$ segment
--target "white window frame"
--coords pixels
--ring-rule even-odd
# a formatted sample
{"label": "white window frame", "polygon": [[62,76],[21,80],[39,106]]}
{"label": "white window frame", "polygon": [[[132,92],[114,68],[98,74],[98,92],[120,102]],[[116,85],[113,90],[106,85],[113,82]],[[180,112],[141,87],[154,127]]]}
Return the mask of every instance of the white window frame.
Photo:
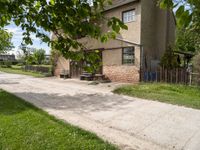
{"label": "white window frame", "polygon": [[133,9],[126,11],[122,12],[122,21],[125,23],[133,22],[136,21],[136,14],[135,9]]}

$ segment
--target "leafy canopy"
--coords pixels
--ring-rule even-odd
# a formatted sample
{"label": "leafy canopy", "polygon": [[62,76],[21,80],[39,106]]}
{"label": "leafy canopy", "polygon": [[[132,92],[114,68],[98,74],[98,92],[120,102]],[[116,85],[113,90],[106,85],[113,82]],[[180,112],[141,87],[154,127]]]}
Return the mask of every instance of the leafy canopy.
{"label": "leafy canopy", "polygon": [[190,26],[192,26],[194,30],[198,30],[196,31],[200,32],[200,4],[199,0],[159,0],[161,8],[174,9],[174,7],[176,11],[175,12],[178,27],[184,28]]}
{"label": "leafy canopy", "polygon": [[176,41],[175,48],[177,50],[188,52],[196,53],[199,49],[200,51],[200,34],[198,32],[194,32],[190,27],[186,28],[177,29],[176,37]]}
{"label": "leafy canopy", "polygon": [[13,45],[11,41],[12,37],[12,34],[7,32],[7,31],[0,29],[0,55],[2,53],[6,53],[6,52],[11,50],[13,47]]}
{"label": "leafy canopy", "polygon": [[176,44],[176,48],[177,50],[193,52],[200,50],[200,4],[199,0],[160,0],[160,6],[163,8],[167,9],[171,9],[175,10],[175,12],[177,23],[177,31]]}
{"label": "leafy canopy", "polygon": [[[10,23],[12,21],[18,26],[20,26],[24,30],[23,37],[24,35],[23,41],[27,44],[32,44],[31,33],[35,33],[38,38],[52,46],[52,49],[56,49],[60,51],[64,57],[79,60],[86,57],[90,57],[90,55],[84,56],[84,53],[81,51],[78,53],[70,50],[73,49],[77,49],[82,50],[87,49],[86,47],[77,41],[77,37],[81,36],[85,36],[97,39],[103,42],[107,41],[110,38],[115,38],[116,34],[120,32],[120,29],[127,29],[127,27],[118,19],[114,17],[110,18],[105,18],[103,14],[105,7],[110,4],[110,0],[93,0],[92,5],[87,2],[87,0],[49,0],[51,1],[43,0],[0,0],[0,26],[3,27]],[[101,27],[101,22],[107,22],[107,25],[111,28],[110,32],[103,33]],[[44,31],[54,33],[51,39]]]}

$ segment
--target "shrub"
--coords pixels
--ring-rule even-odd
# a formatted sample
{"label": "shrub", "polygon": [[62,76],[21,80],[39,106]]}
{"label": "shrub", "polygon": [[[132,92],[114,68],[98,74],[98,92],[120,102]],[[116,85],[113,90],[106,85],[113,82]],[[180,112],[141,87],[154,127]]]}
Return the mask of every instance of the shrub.
{"label": "shrub", "polygon": [[12,64],[12,62],[8,61],[1,61],[0,63],[0,67],[5,68],[11,68]]}
{"label": "shrub", "polygon": [[165,52],[162,58],[161,57],[161,61],[160,65],[163,67],[170,69],[176,68],[180,66],[180,62],[178,62],[178,58],[175,54],[174,56],[173,48],[170,46],[169,45]]}

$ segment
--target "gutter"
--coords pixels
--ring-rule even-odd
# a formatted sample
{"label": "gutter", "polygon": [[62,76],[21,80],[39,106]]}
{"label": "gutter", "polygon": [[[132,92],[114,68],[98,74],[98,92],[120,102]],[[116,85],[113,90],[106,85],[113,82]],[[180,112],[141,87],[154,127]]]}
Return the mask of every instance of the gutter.
{"label": "gutter", "polygon": [[140,1],[138,0],[123,0],[123,2],[118,2],[118,3],[106,6],[105,5],[105,10],[103,12],[111,10],[122,6],[126,5],[130,3]]}
{"label": "gutter", "polygon": [[139,47],[143,45],[139,44],[138,44],[128,40],[122,39],[117,37],[116,40],[120,41],[131,44],[135,46],[138,46]]}

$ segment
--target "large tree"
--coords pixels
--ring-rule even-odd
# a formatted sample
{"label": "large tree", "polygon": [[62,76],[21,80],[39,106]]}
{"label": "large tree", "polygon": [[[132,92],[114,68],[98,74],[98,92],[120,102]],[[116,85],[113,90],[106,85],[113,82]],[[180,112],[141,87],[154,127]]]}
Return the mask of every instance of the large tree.
{"label": "large tree", "polygon": [[178,50],[194,52],[198,51],[200,48],[200,4],[199,0],[160,0],[160,5],[162,8],[169,9],[173,9],[175,12],[177,24],[177,34],[176,47]]}
{"label": "large tree", "polygon": [[[111,0],[93,0],[93,2],[88,3],[88,0],[0,0],[0,26],[3,27],[13,21],[16,25],[21,27],[24,31],[23,35],[24,37],[24,42],[27,44],[33,44],[30,35],[34,32],[42,41],[47,43],[52,46],[52,49],[56,49],[61,51],[62,55],[68,58],[79,60],[79,59],[83,59],[91,60],[94,58],[93,55],[84,55],[83,49],[88,49],[76,40],[78,36],[86,36],[100,40],[104,42],[108,40],[108,38],[113,38],[119,33],[121,28],[126,29],[128,28],[118,19],[114,17],[110,18],[105,18],[103,14],[104,9],[106,5],[109,5]],[[107,24],[111,29],[108,33],[103,33],[101,29],[101,22],[107,22]],[[51,38],[43,31],[52,32],[55,38]],[[72,49],[78,49],[81,51],[79,53],[69,50]],[[85,58],[90,56],[92,58]]]}
{"label": "large tree", "polygon": [[11,41],[12,37],[12,34],[4,30],[0,29],[0,54],[3,53],[5,53],[9,51],[13,48],[13,45]]}
{"label": "large tree", "polygon": [[200,51],[200,33],[193,31],[194,30],[190,27],[186,27],[188,28],[178,28],[176,32],[176,40],[175,49],[179,51],[182,51],[196,53],[199,49]]}
{"label": "large tree", "polygon": [[185,27],[192,26],[192,27],[195,31],[200,32],[200,4],[199,0],[159,0],[160,2],[160,6],[163,8],[171,9],[175,10],[176,20],[177,18],[177,23],[178,27]]}

